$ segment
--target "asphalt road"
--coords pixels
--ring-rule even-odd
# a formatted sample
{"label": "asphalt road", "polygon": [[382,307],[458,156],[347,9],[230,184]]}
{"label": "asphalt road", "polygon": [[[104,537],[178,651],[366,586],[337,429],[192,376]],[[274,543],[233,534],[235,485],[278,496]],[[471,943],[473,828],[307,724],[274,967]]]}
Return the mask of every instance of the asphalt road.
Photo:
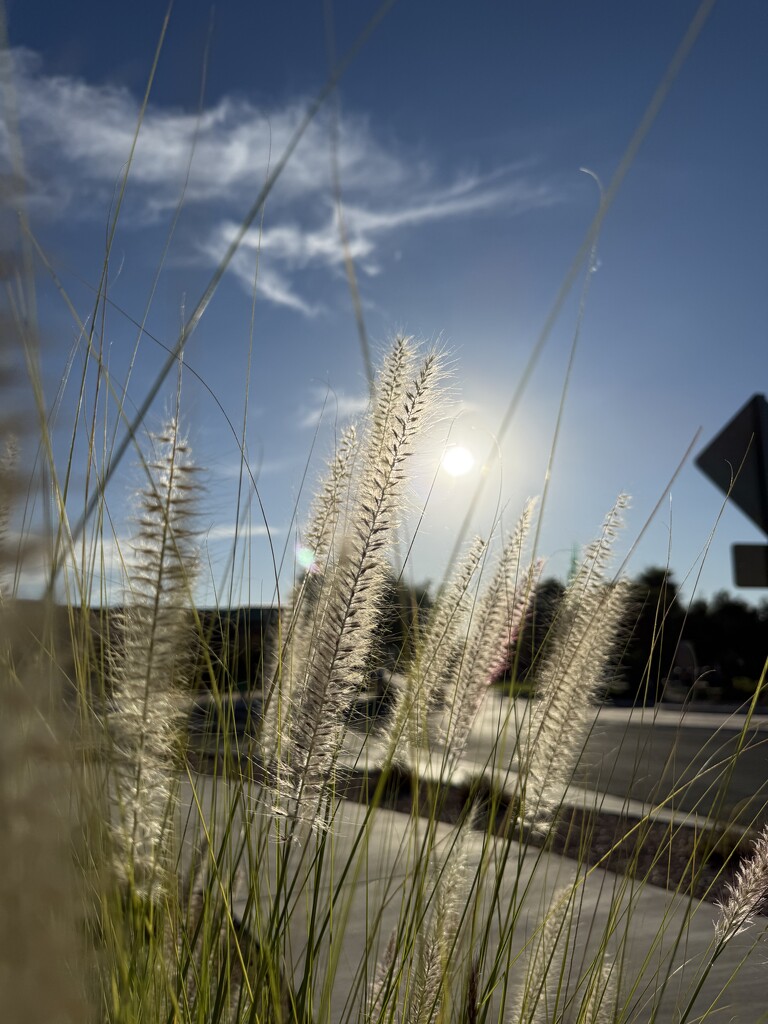
{"label": "asphalt road", "polygon": [[[768,822],[768,716],[755,716],[746,729],[746,715],[663,708],[638,710],[606,707],[597,709],[573,779],[576,785],[622,798],[629,797],[650,805],[664,803],[666,807],[715,817],[722,821],[736,820],[741,824]],[[472,735],[467,754],[477,765],[489,762],[499,724],[506,716],[520,724],[526,711],[526,702],[490,699]],[[511,757],[510,752],[495,758],[498,768]],[[511,751],[511,737],[506,744]]]}
{"label": "asphalt road", "polygon": [[678,724],[635,724],[630,721],[608,721],[598,718],[587,742],[575,779],[580,785],[622,797],[626,796],[656,804],[673,797],[666,806],[713,816],[720,820],[737,820],[743,824],[768,822],[768,728],[764,725],[741,733],[719,729],[716,717],[708,728]]}

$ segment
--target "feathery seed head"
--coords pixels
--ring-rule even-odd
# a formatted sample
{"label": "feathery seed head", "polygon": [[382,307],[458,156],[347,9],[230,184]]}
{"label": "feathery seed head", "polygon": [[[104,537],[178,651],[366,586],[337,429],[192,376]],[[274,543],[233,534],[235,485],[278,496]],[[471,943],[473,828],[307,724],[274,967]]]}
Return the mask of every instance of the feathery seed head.
{"label": "feathery seed head", "polygon": [[331,552],[313,603],[311,629],[302,642],[300,630],[288,640],[283,660],[289,664],[289,687],[293,689],[273,747],[279,748],[278,788],[282,801],[293,801],[297,814],[319,823],[318,808],[332,776],[344,729],[343,713],[364,682],[386,582],[385,568],[399,519],[409,460],[436,404],[435,397],[442,372],[438,355],[429,352],[419,363],[417,347],[407,338],[399,337],[385,359],[374,388],[374,402],[355,457],[347,515],[342,525],[343,542],[336,553]]}
{"label": "feathery seed head", "polygon": [[397,689],[388,734],[390,756],[396,756],[410,763],[417,755],[417,748],[428,743],[428,718],[452,693],[466,642],[470,587],[486,550],[486,541],[476,536],[450,579],[439,594],[430,612],[414,656],[405,677],[405,683]]}
{"label": "feathery seed head", "polygon": [[734,883],[726,886],[728,895],[726,900],[718,905],[721,912],[715,928],[716,940],[721,948],[734,937],[751,926],[756,915],[763,913],[768,906],[768,826],[765,826],[754,843],[754,851],[751,857],[740,863]]}
{"label": "feathery seed head", "polygon": [[526,979],[518,988],[515,998],[515,1011],[511,1019],[524,1024],[549,1024],[553,1020],[558,1019],[557,1010],[561,1002],[561,990],[570,926],[574,911],[573,896],[574,887],[570,885],[558,889],[553,896],[531,949]]}
{"label": "feathery seed head", "polygon": [[537,698],[525,734],[521,737],[520,770],[525,796],[525,816],[528,821],[543,821],[558,801],[563,787],[569,779],[583,743],[589,709],[602,683],[607,661],[614,646],[629,594],[629,583],[623,578],[612,584],[607,581],[606,570],[628,498],[621,494],[604,523],[601,535],[586,551],[585,557],[566,590],[555,627],[552,646],[538,674]]}
{"label": "feathery seed head", "polygon": [[617,971],[610,960],[603,958],[590,980],[581,1017],[585,1024],[615,1024],[616,1018],[616,1006],[618,998]]}
{"label": "feathery seed head", "polygon": [[379,1024],[386,1006],[388,988],[392,988],[392,974],[396,959],[397,945],[397,928],[391,934],[383,956],[377,963],[374,971],[374,975],[370,985],[368,997],[368,1007],[366,1018],[369,1024]]}
{"label": "feathery seed head", "polygon": [[440,736],[453,760],[458,760],[463,752],[472,726],[490,685],[498,673],[500,664],[506,664],[510,646],[516,639],[541,568],[540,563],[524,567],[523,550],[530,527],[536,501],[531,499],[526,505],[511,536],[503,546],[498,565],[475,608],[465,647],[446,700],[451,712]]}
{"label": "feathery seed head", "polygon": [[172,757],[187,704],[184,694],[193,638],[190,608],[198,561],[195,522],[199,488],[187,442],[179,436],[177,419],[170,419],[162,433],[152,436],[153,456],[147,466],[150,480],[139,496],[138,529],[133,546],[135,560],[130,570],[122,616],[122,647],[113,652],[114,698],[106,721],[112,742],[121,819],[117,832],[120,866],[138,889],[153,895],[168,847],[174,798],[171,771]]}
{"label": "feathery seed head", "polygon": [[428,924],[418,939],[415,984],[408,998],[404,1018],[407,1024],[430,1024],[439,1017],[448,985],[447,965],[457,957],[456,948],[461,922],[461,909],[465,903],[467,892],[467,867],[468,839],[474,824],[474,814],[470,814],[450,836],[448,853],[438,871],[432,899],[433,905]]}

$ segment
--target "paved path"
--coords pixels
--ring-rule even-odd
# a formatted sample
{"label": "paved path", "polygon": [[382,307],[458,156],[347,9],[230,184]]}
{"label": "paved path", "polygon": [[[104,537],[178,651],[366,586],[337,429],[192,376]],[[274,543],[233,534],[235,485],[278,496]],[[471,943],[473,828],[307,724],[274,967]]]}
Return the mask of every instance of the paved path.
{"label": "paved path", "polygon": [[[698,905],[648,885],[635,892],[625,878],[594,870],[584,883],[577,936],[577,960],[592,955],[608,931],[608,951],[625,966],[620,988],[634,1010],[628,1020],[648,1022],[659,978],[674,971],[655,1020],[660,1024],[675,1021],[713,936],[714,907],[710,904]],[[371,825],[367,847],[356,863],[357,870],[344,885],[343,898],[335,910],[332,953],[337,963],[325,999],[328,1021],[357,1021],[363,963],[371,964],[380,955],[397,920],[412,877],[413,824],[407,816],[379,810]],[[519,915],[507,958],[510,980],[519,979],[526,960],[517,956],[534,931],[555,890],[575,877],[575,863],[534,850],[524,851],[511,843],[501,879],[498,902],[503,912],[512,906]],[[733,981],[730,976],[761,933],[759,927],[733,940],[710,974],[697,1003],[700,1013],[717,999],[724,1008],[710,1019],[750,1024],[768,1020],[765,992],[765,951],[757,949]],[[312,892],[318,892],[323,907],[332,878],[337,879],[350,854],[365,809],[343,802],[319,881],[307,881],[298,862],[312,853],[313,840],[295,848],[297,877],[305,879],[297,889],[288,953],[297,971],[304,962],[308,916],[313,905]],[[196,800],[188,782],[183,783],[182,803],[197,817],[199,805],[212,831],[221,835],[231,792],[225,784],[202,776],[193,778]],[[474,875],[480,862],[491,863],[505,851],[502,839],[487,840],[477,834],[469,842],[469,875]],[[278,848],[271,843],[252,878],[261,886],[261,905],[268,906]],[[487,906],[491,883],[486,877],[478,887],[478,907]],[[247,803],[249,815],[263,813],[262,804]],[[451,834],[449,825],[437,826],[441,841]],[[330,951],[327,942],[318,955],[325,964]],[[495,1020],[501,992],[497,990],[491,1020]],[[507,1012],[511,1010],[513,995],[508,995]],[[493,923],[492,943],[499,928]],[[633,996],[629,988],[640,979]],[[382,916],[378,927],[373,926],[378,914]]]}

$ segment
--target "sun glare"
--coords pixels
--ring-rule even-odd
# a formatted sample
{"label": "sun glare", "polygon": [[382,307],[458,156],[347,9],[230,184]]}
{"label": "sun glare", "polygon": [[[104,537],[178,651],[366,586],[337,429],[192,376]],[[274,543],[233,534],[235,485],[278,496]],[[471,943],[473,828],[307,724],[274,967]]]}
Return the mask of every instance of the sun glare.
{"label": "sun glare", "polygon": [[458,445],[453,445],[446,449],[442,459],[442,467],[448,474],[455,477],[462,476],[471,471],[475,464],[475,459],[471,452],[465,447]]}

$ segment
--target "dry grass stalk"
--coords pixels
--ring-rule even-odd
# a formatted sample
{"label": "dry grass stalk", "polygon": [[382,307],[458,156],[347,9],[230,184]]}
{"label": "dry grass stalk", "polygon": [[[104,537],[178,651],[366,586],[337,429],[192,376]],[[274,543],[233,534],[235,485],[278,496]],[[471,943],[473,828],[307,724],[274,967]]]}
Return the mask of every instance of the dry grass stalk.
{"label": "dry grass stalk", "polygon": [[462,755],[472,726],[490,685],[497,676],[500,666],[506,663],[510,648],[515,642],[540,570],[539,564],[523,568],[523,551],[536,503],[529,500],[512,534],[503,547],[497,568],[474,610],[466,647],[459,664],[453,692],[447,695],[450,712],[442,737],[450,758],[455,761]]}
{"label": "dry grass stalk", "polygon": [[138,532],[133,545],[135,560],[130,572],[124,607],[121,613],[122,647],[114,653],[114,700],[106,722],[112,744],[120,819],[116,834],[118,866],[138,892],[156,897],[168,856],[174,806],[173,753],[178,748],[180,728],[187,709],[185,690],[194,635],[191,616],[192,591],[196,568],[195,517],[199,488],[187,443],[179,437],[177,420],[171,419],[163,432],[152,438],[154,453],[148,466],[151,480],[140,496]]}
{"label": "dry grass stalk", "polygon": [[563,787],[568,783],[583,745],[591,707],[602,685],[606,664],[615,644],[617,633],[626,605],[629,584],[624,579],[610,584],[606,575],[607,565],[628,499],[622,494],[606,519],[600,538],[587,548],[585,558],[566,591],[555,627],[555,636],[548,656],[538,673],[537,699],[521,741],[519,757],[522,784],[524,788],[524,818],[530,822],[545,820],[561,800]]}
{"label": "dry grass stalk", "polygon": [[429,353],[418,366],[416,349],[410,339],[399,338],[385,361],[377,383],[369,431],[363,441],[358,460],[360,477],[353,495],[340,554],[323,577],[306,665],[300,669],[303,681],[289,709],[282,733],[278,788],[282,804],[293,804],[296,815],[320,826],[319,806],[333,777],[333,771],[344,728],[342,713],[364,684],[378,619],[385,580],[385,567],[402,506],[408,460],[434,409],[435,394],[442,372],[437,353]]}
{"label": "dry grass stalk", "polygon": [[753,924],[755,916],[761,914],[768,906],[768,826],[765,826],[754,843],[754,851],[751,857],[740,864],[734,883],[727,886],[727,899],[720,905],[720,916],[716,923],[715,933],[717,944],[721,948],[734,937],[747,929]]}

